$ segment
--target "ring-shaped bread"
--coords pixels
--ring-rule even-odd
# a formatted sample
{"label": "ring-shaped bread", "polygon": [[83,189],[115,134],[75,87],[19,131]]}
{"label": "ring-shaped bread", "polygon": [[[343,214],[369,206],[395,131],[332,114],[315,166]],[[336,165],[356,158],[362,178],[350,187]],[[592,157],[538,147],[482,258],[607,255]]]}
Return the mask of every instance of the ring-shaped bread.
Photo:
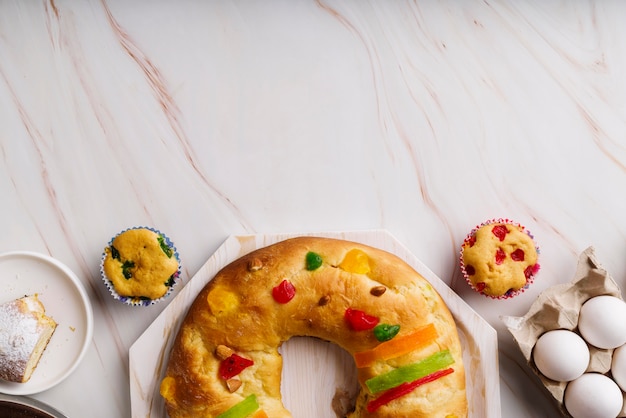
{"label": "ring-shaped bread", "polygon": [[171,418],[292,417],[281,401],[280,383],[282,359],[278,351],[279,346],[293,336],[312,336],[335,343],[354,356],[361,388],[356,400],[356,408],[347,417],[426,417],[459,418],[468,416],[462,351],[455,323],[445,303],[429,282],[397,256],[369,246],[342,240],[299,236],[253,251],[223,268],[200,292],[184,319],[173,346],[160,390]]}

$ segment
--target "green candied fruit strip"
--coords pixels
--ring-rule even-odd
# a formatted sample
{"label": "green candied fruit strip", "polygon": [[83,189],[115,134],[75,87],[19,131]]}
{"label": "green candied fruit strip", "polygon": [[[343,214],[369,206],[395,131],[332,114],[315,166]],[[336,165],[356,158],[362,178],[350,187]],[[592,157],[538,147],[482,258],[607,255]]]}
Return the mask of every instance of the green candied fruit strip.
{"label": "green candied fruit strip", "polygon": [[218,415],[217,418],[244,418],[256,411],[259,407],[255,394],[251,394],[243,400],[224,412]]}
{"label": "green candied fruit strip", "polygon": [[322,266],[323,261],[322,257],[318,254],[314,252],[308,252],[306,255],[306,261],[305,259],[306,268],[307,270],[312,271],[317,269]]}
{"label": "green candied fruit strip", "polygon": [[371,393],[376,393],[393,388],[401,384],[414,381],[437,371],[454,363],[454,359],[447,349],[438,352],[416,363],[400,367],[384,374],[368,379],[365,383]]}
{"label": "green candied fruit strip", "polygon": [[160,234],[157,239],[162,250],[167,256],[168,258],[172,258],[173,253],[172,249],[169,247],[165,241],[164,237]]}
{"label": "green candied fruit strip", "polygon": [[114,259],[120,259],[120,255],[118,250],[112,245],[110,246],[111,256]]}

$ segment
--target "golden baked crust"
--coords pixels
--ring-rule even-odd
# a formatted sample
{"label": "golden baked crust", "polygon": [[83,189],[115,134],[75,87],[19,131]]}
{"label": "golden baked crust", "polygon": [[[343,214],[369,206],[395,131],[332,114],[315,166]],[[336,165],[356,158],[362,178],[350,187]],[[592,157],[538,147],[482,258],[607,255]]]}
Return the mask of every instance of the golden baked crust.
{"label": "golden baked crust", "polygon": [[462,260],[466,275],[475,288],[490,296],[502,296],[510,292],[519,290],[526,285],[528,277],[536,271],[538,255],[534,242],[522,226],[505,222],[497,222],[484,225],[477,229],[474,235],[465,241],[462,246]]}
{"label": "golden baked crust", "polygon": [[[454,321],[443,300],[426,280],[401,259],[384,251],[353,242],[315,237],[301,237],[284,241],[255,251],[234,261],[219,272],[197,296],[182,324],[171,352],[165,376],[161,383],[161,390],[170,418],[214,417],[251,395],[255,395],[260,409],[273,418],[292,416],[281,403],[280,382],[282,360],[277,347],[292,336],[313,336],[335,343],[353,355],[367,351],[381,345],[371,330],[354,330],[346,318],[346,310],[364,312],[386,324],[400,324],[400,332],[389,342],[400,341],[413,331],[435,326],[436,336],[406,354],[393,358],[377,360],[358,369],[358,378],[362,388],[357,398],[356,409],[349,417],[467,417],[467,404],[462,351]],[[418,387],[370,413],[367,404],[381,394],[371,394],[365,383],[369,379],[406,365],[413,364],[447,349],[453,360],[451,373]],[[220,364],[230,354],[229,349],[254,363],[232,379],[242,382],[231,394],[228,388],[232,383],[220,377]],[[295,287],[295,296],[286,303],[280,303],[273,297],[273,289],[281,284],[285,279]],[[319,268],[307,270],[306,258],[310,252],[323,262]]]}
{"label": "golden baked crust", "polygon": [[136,228],[124,231],[115,237],[111,245],[105,248],[105,257],[103,265],[104,273],[111,282],[116,292],[121,296],[153,299],[157,299],[165,295],[171,286],[170,279],[178,271],[178,261],[170,248],[165,243],[163,236],[147,228]]}

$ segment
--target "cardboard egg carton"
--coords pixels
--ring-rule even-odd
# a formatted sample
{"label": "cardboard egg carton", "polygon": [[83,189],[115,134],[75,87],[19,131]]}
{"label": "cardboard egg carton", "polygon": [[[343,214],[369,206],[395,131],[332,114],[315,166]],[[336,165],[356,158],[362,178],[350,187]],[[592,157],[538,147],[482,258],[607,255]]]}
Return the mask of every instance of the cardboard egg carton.
{"label": "cardboard egg carton", "polygon": [[[606,270],[602,268],[596,259],[593,247],[589,247],[580,255],[574,279],[569,283],[553,286],[543,291],[523,317],[503,316],[502,319],[518,345],[528,364],[557,402],[563,415],[569,417],[563,401],[567,382],[558,382],[547,378],[537,368],[532,358],[532,350],[538,338],[547,331],[558,329],[565,329],[578,333],[578,318],[580,309],[584,302],[595,296],[606,295],[614,296],[622,299],[621,292],[617,284]],[[610,372],[613,349],[599,349],[588,344],[590,351],[590,362],[586,372],[595,372],[611,376]],[[626,394],[624,404],[619,417],[626,417]]]}

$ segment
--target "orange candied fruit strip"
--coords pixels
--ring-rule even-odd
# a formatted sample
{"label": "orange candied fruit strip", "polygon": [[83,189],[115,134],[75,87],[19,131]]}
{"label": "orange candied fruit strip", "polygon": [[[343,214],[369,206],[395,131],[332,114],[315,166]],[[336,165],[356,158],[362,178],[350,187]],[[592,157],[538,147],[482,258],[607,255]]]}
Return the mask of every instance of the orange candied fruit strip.
{"label": "orange candied fruit strip", "polygon": [[258,410],[250,417],[253,418],[269,418],[266,412],[262,410]]}
{"label": "orange candied fruit strip", "polygon": [[423,347],[436,339],[438,334],[433,323],[431,323],[405,335],[398,335],[393,339],[382,343],[370,350],[355,353],[354,357],[355,359],[357,368],[361,368],[370,366],[375,362],[379,360],[385,360],[398,357],[408,353],[418,348]]}

